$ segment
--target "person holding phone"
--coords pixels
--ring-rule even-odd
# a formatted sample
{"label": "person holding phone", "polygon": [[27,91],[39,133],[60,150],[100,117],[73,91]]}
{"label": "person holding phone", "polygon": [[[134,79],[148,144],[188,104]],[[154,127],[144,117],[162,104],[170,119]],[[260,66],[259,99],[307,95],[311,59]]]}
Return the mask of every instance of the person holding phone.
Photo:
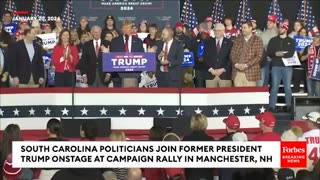
{"label": "person holding phone", "polygon": [[59,37],[59,39],[57,44],[54,48],[53,50],[52,57],[53,64],[55,68],[55,87],[73,87],[75,83],[75,70],[77,65],[79,61],[78,51],[77,47],[72,44],[71,41],[71,34],[69,30],[68,29],[64,29],[60,32]]}

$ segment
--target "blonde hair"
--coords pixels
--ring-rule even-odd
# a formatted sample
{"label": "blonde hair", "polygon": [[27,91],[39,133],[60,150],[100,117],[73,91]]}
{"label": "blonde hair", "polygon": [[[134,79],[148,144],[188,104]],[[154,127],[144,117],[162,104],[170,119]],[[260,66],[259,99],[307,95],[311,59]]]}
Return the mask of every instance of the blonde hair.
{"label": "blonde hair", "polygon": [[208,121],[206,116],[202,114],[196,114],[191,117],[191,121],[190,126],[191,130],[196,131],[206,130],[206,129],[208,125]]}
{"label": "blonde hair", "polygon": [[131,21],[126,20],[122,22],[122,26],[121,27],[127,26],[131,26],[133,29],[133,24],[135,24]]}
{"label": "blonde hair", "polygon": [[126,141],[126,136],[124,132],[122,131],[113,131],[110,135],[109,137],[111,141]]}

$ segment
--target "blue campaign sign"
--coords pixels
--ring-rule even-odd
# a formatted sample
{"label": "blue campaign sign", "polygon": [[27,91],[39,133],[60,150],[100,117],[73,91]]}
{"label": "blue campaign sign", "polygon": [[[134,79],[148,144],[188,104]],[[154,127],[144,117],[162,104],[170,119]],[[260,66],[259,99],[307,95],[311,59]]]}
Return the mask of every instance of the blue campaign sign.
{"label": "blue campaign sign", "polygon": [[51,62],[51,54],[48,53],[44,53],[42,57],[43,57],[44,68],[47,69],[49,69]]}
{"label": "blue campaign sign", "polygon": [[155,53],[142,53],[144,52],[126,53],[121,52],[117,53],[104,53],[103,56],[103,71],[106,72],[132,72],[151,71],[155,71],[156,69],[156,62]]}
{"label": "blue campaign sign", "polygon": [[320,82],[320,59],[316,58],[315,60],[314,58],[313,65],[311,71],[310,78],[315,80],[319,80]]}
{"label": "blue campaign sign", "polygon": [[199,45],[197,55],[197,57],[201,58],[199,57],[203,57],[204,51],[204,44],[202,41]]}
{"label": "blue campaign sign", "polygon": [[194,62],[194,56],[192,52],[184,52],[184,59],[181,66],[184,67],[193,67],[195,63]]}
{"label": "blue campaign sign", "polygon": [[312,38],[308,36],[305,37],[301,36],[294,36],[295,44],[296,51],[300,51],[304,50],[305,47],[312,44]]}
{"label": "blue campaign sign", "polygon": [[11,35],[12,35],[16,32],[17,28],[16,24],[12,23],[8,24],[7,23],[4,27],[5,31],[9,33]]}
{"label": "blue campaign sign", "polygon": [[53,68],[49,68],[48,71],[48,85],[51,86],[55,85],[55,69]]}

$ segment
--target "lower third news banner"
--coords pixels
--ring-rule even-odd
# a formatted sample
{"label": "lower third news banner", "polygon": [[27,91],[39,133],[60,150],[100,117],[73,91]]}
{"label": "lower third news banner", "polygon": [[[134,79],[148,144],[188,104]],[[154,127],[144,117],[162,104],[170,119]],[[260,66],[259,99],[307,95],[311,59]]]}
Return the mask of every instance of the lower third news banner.
{"label": "lower third news banner", "polygon": [[76,168],[114,168],[118,167],[129,168],[142,168],[146,167],[151,168],[218,168],[216,167],[227,168],[235,167],[244,168],[251,168],[255,167],[262,168],[279,168],[283,166],[306,167],[306,142],[292,142],[288,145],[278,142],[108,142],[99,141],[93,142],[47,142],[41,141],[33,142],[27,142],[13,142],[13,167],[26,168],[75,168],[74,164],[77,164]]}

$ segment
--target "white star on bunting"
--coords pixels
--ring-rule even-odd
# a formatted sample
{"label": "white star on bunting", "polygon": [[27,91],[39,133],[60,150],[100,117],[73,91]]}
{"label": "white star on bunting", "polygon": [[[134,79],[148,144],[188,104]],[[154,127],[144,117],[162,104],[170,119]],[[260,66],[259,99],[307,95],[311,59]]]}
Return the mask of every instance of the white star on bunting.
{"label": "white star on bunting", "polygon": [[177,112],[177,117],[179,115],[183,115],[183,111],[185,111],[180,109],[180,107],[178,110],[174,110]]}
{"label": "white star on bunting", "polygon": [[47,115],[50,116],[51,112],[51,110],[47,107],[47,108],[45,111],[44,109],[45,112],[46,117]]}
{"label": "white star on bunting", "polygon": [[15,116],[19,116],[19,112],[20,112],[17,108],[13,111],[14,115]]}
{"label": "white star on bunting", "polygon": [[29,111],[29,115],[32,116],[33,115],[34,117],[35,113],[35,111],[32,107]]}
{"label": "white star on bunting", "polygon": [[65,115],[68,116],[69,110],[65,108],[62,110],[61,109],[62,115],[63,116]]}
{"label": "white star on bunting", "polygon": [[264,113],[266,109],[265,109],[263,105],[259,110],[260,110],[260,113]]}
{"label": "white star on bunting", "polygon": [[126,110],[122,107],[123,108],[119,110],[121,116],[122,115],[126,115],[126,111],[128,110]]}
{"label": "white star on bunting", "polygon": [[106,110],[103,106],[103,109],[99,110],[101,113],[100,115],[102,116],[103,115],[107,115],[107,111],[109,110]]}
{"label": "white star on bunting", "polygon": [[139,112],[139,115],[144,115],[146,110],[144,110],[141,106],[140,110],[136,110]]}
{"label": "white star on bunting", "polygon": [[250,114],[250,110],[252,110],[248,108],[248,106],[244,109],[245,113],[246,114]]}
{"label": "white star on bunting", "polygon": [[158,116],[162,115],[163,117],[164,113],[164,110],[162,110],[161,106],[159,110],[155,110],[158,112]]}
{"label": "white star on bunting", "polygon": [[81,110],[80,109],[82,117],[84,115],[86,115],[87,117],[88,113],[89,109],[88,111],[85,107]]}
{"label": "white star on bunting", "polygon": [[202,112],[202,111],[199,107],[195,110],[193,111],[197,114],[201,114]]}
{"label": "white star on bunting", "polygon": [[4,111],[0,108],[0,116],[3,116]]}
{"label": "white star on bunting", "polygon": [[215,107],[215,109],[211,111],[213,111],[213,117],[215,115],[219,116],[218,115],[219,110]]}
{"label": "white star on bunting", "polygon": [[229,110],[228,108],[229,114],[234,114],[235,109],[232,108],[232,106]]}

